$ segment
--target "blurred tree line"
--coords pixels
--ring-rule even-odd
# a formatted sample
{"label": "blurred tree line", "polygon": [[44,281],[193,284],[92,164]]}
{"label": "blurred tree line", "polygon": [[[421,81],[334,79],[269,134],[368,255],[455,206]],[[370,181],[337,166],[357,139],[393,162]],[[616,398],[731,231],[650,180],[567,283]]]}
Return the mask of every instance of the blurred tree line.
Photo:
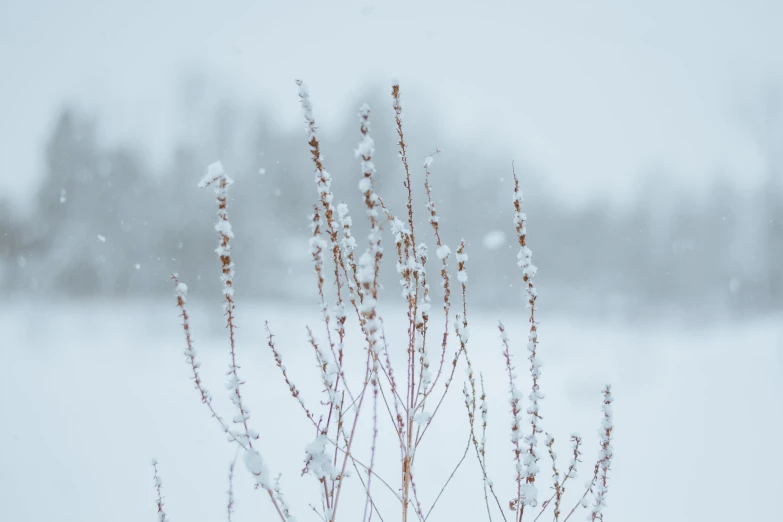
{"label": "blurred tree line", "polygon": [[[176,271],[203,297],[218,289],[213,193],[195,188],[209,163],[219,158],[237,183],[231,188],[230,215],[237,236],[234,245],[238,292],[248,298],[310,300],[316,295],[308,248],[309,218],[317,195],[303,129],[286,129],[274,121],[270,111],[252,111],[224,102],[211,111],[205,131],[176,143],[163,169],[150,166],[140,148],[102,143],[97,120],[69,107],[58,114],[46,148],[46,171],[30,214],[16,217],[9,204],[0,200],[0,288],[6,294],[41,294],[74,298],[145,296],[170,293],[169,275]],[[577,309],[589,313],[643,315],[655,309],[685,314],[750,314],[780,308],[783,303],[783,161],[780,113],[770,109],[759,141],[768,168],[760,190],[744,190],[741,172],[715,176],[712,185],[695,194],[682,190],[662,171],[648,171],[633,204],[621,206],[600,198],[578,206],[564,202],[544,188],[542,176],[527,164],[516,162],[526,196],[530,241],[539,271],[541,306]],[[454,247],[461,237],[469,243],[470,298],[483,306],[505,306],[521,301],[512,216],[510,163],[496,151],[477,149],[470,139],[442,141],[433,115],[408,106],[408,139],[420,219],[424,218],[422,158],[437,147],[445,151],[434,162],[432,184],[447,243]],[[361,240],[367,232],[358,184],[361,173],[352,153],[359,136],[357,119],[349,116],[339,128],[321,132],[336,201],[347,201],[354,217],[355,235]],[[395,148],[395,137],[389,101],[370,94],[374,125],[378,190],[397,212],[404,212],[403,172]],[[386,263],[385,292],[397,292],[393,262]],[[418,239],[433,244],[428,223],[418,223]],[[389,233],[384,236],[387,254],[394,256]]]}

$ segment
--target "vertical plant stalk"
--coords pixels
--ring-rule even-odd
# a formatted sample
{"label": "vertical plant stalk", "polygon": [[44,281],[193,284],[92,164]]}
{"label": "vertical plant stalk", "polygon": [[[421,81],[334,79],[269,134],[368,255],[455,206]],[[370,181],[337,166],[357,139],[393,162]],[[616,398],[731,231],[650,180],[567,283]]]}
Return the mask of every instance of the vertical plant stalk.
{"label": "vertical plant stalk", "polygon": [[538,381],[541,374],[541,366],[537,356],[538,339],[537,334],[537,323],[535,318],[537,291],[533,283],[533,279],[538,269],[531,263],[532,253],[527,244],[526,215],[522,210],[523,195],[519,187],[519,182],[512,162],[512,170],[514,181],[514,221],[520,249],[517,255],[518,265],[522,271],[527,301],[526,307],[529,312],[529,329],[527,349],[529,353],[530,371],[532,382],[532,388],[529,396],[530,404],[527,409],[531,426],[531,433],[525,437],[525,441],[528,445],[526,454],[522,455],[525,469],[525,483],[522,488],[522,496],[518,519],[522,521],[525,506],[529,505],[534,508],[537,504],[537,490],[535,483],[538,470],[539,456],[537,452],[537,435],[542,431],[539,425],[541,418],[539,408],[539,402],[543,397],[540,391]]}
{"label": "vertical plant stalk", "polygon": [[[589,520],[603,520],[603,509],[606,503],[606,497],[608,490],[608,473],[611,469],[611,465],[613,457],[613,448],[611,444],[613,429],[613,413],[612,404],[614,400],[610,385],[606,385],[603,390],[604,399],[602,405],[603,418],[601,424],[600,449],[598,459],[594,466],[592,479],[587,485],[586,490],[578,502],[571,510],[563,522],[567,522],[579,506],[587,508],[589,503],[587,498],[590,493],[594,493],[594,501]],[[578,461],[578,449],[574,449],[575,461]]]}
{"label": "vertical plant stalk", "polygon": [[571,434],[572,450],[573,456],[566,473],[559,485],[559,494],[556,486],[554,494],[546,501],[542,505],[542,509],[533,521],[536,522],[541,517],[553,500],[555,501],[555,522],[559,521],[560,509],[562,501],[562,496],[565,492],[565,486],[569,479],[576,477],[578,463],[582,462],[579,458],[582,454],[580,450],[582,439],[578,433]]}
{"label": "vertical plant stalk", "polygon": [[493,497],[504,521],[506,520],[505,514],[495,491],[493,482],[489,478],[487,469],[486,452],[486,433],[488,422],[488,409],[487,398],[484,383],[483,374],[480,374],[480,388],[481,392],[479,409],[481,413],[482,431],[481,439],[477,440],[474,427],[471,423],[471,437],[477,456],[482,473],[482,480],[484,491],[484,498],[489,522],[492,522],[492,517],[489,496]]}
{"label": "vertical plant stalk", "polygon": [[157,460],[153,460],[152,463],[154,471],[154,476],[153,478],[156,491],[156,496],[157,514],[158,522],[170,522],[164,510],[164,505],[162,493],[162,480],[159,475],[158,470],[158,464]]}
{"label": "vertical plant stalk", "polygon": [[[325,169],[321,152],[309,92],[305,84],[300,80],[296,80],[299,90],[301,104],[306,123],[306,128],[312,159],[316,170],[315,179],[320,201],[324,211],[324,217],[333,258],[338,310],[342,310],[343,306],[342,291],[342,285],[340,275],[340,269],[345,270],[339,242],[331,189],[332,176]],[[340,351],[342,348],[342,340],[345,334],[344,325],[346,318],[344,312],[337,317],[338,325],[338,332],[340,336]]]}
{"label": "vertical plant stalk", "polygon": [[[548,434],[547,433],[545,445],[547,447],[550,458],[552,462],[553,480],[553,486],[555,490],[554,497],[556,501],[554,511],[554,521],[559,522],[560,509],[559,507],[562,495],[562,490],[560,478],[560,475],[557,468],[557,456],[553,448],[555,439]],[[544,509],[551,501],[551,499],[545,502]]]}
{"label": "vertical plant stalk", "polygon": [[603,392],[604,398],[602,406],[604,417],[601,424],[600,451],[598,464],[600,468],[592,512],[592,521],[598,520],[603,521],[603,509],[606,504],[606,498],[608,491],[608,474],[610,470],[613,456],[613,449],[611,444],[613,427],[613,413],[612,404],[614,400],[611,391],[611,385],[606,385]]}
{"label": "vertical plant stalk", "polygon": [[234,510],[235,499],[234,496],[234,470],[236,461],[236,457],[231,463],[229,468],[228,483],[228,488],[227,495],[228,493],[227,510],[227,521],[232,522],[232,517]]}
{"label": "vertical plant stalk", "polygon": [[[430,181],[430,168],[433,162],[433,155],[426,157],[424,162],[425,176],[425,190],[427,197],[427,209],[430,215],[429,219],[436,241],[437,248],[436,253],[437,257],[441,260],[441,284],[444,291],[443,303],[444,317],[445,322],[441,345],[441,356],[439,366],[429,392],[425,393],[425,399],[435,387],[443,372],[448,338],[449,326],[449,317],[451,304],[450,299],[451,292],[450,288],[448,270],[448,259],[451,253],[450,248],[442,242],[440,232],[440,218],[437,213],[435,205],[432,196],[432,189]],[[435,154],[440,153],[436,149]]]}
{"label": "vertical plant stalk", "polygon": [[[312,160],[315,167],[315,180],[320,202],[324,212],[324,220],[334,267],[334,278],[336,289],[336,304],[334,308],[338,338],[337,352],[331,339],[328,306],[322,297],[322,305],[327,332],[330,342],[330,348],[336,364],[340,367],[343,356],[346,314],[342,296],[342,283],[340,275],[341,269],[347,274],[340,245],[331,189],[332,178],[324,166],[309,91],[301,80],[296,80],[302,109],[306,124],[306,131]],[[328,436],[332,420],[336,418],[338,435],[342,427],[343,409],[342,399],[343,394],[339,393],[340,378],[339,374],[328,389],[329,403],[329,411],[325,424],[321,429],[320,437]],[[333,502],[337,480],[342,483],[342,476],[330,479],[331,489],[327,484],[327,477],[323,476],[318,479],[323,482],[327,515],[331,512],[330,521],[333,517]],[[336,464],[337,456],[336,451],[333,465]]]}
{"label": "vertical plant stalk", "polygon": [[[431,300],[425,265],[429,257],[427,245],[415,243],[412,182],[404,133],[399,83],[391,87],[398,149],[405,176],[407,223],[396,218],[374,191],[374,143],[370,135],[370,108],[365,104],[359,110],[361,139],[354,154],[361,159],[362,176],[359,185],[370,224],[367,250],[359,257],[347,204],[334,205],[330,174],[325,170],[309,92],[301,80],[297,80],[311,157],[314,164],[318,201],[314,208],[310,246],[328,344],[322,350],[308,327],[308,342],[313,346],[327,398],[318,420],[304,402],[285,367],[269,327],[265,324],[269,348],[288,388],[316,430],[316,439],[306,447],[305,471],[317,476],[323,502],[322,512],[311,506],[325,522],[335,522],[349,460],[359,474],[359,465],[368,473],[366,482],[359,476],[366,493],[362,522],[371,522],[374,512],[383,520],[370,490],[376,477],[401,502],[402,522],[407,522],[411,502],[419,522],[425,522],[473,445],[480,464],[487,516],[491,522],[490,492],[505,522],[507,518],[488,476],[486,459],[487,399],[482,376],[480,396],[467,346],[470,338],[467,311],[466,243],[463,239],[456,250],[457,278],[461,286],[462,309],[453,319],[458,344],[450,370],[432,414],[424,410],[444,370],[450,322],[451,292],[447,262],[452,252],[442,241],[430,181],[433,155],[424,158],[426,206],[437,245],[436,255],[440,261],[445,325],[441,345],[441,361],[433,379],[427,348]],[[227,188],[232,182],[219,162],[212,164],[199,187],[213,187],[217,196],[218,255],[221,263],[221,280],[231,351],[227,388],[238,413],[232,420],[244,428],[243,432],[229,428],[212,408],[211,397],[202,384],[186,306],[187,287],[173,276],[187,344],[185,354],[202,401],[232,440],[245,450],[245,463],[259,487],[266,490],[282,522],[293,520],[280,488],[280,476],[274,482],[254,443],[259,436],[248,427],[249,411],[244,405],[236,357],[234,285],[234,266],[231,256],[232,227],[228,219]],[[510,502],[516,522],[522,522],[526,506],[537,507],[538,439],[541,430],[538,347],[536,308],[537,292],[532,280],[536,273],[527,244],[526,217],[522,210],[523,198],[512,162],[514,181],[514,220],[519,246],[517,262],[521,269],[529,316],[527,352],[532,383],[529,406],[523,410],[508,337],[503,323],[499,323],[509,381],[512,422],[511,435],[516,472],[517,497]],[[444,400],[463,354],[467,365],[467,381],[463,388],[470,430],[464,453],[425,515],[419,497],[414,466],[417,449]],[[380,264],[382,257],[380,211],[390,222],[397,252],[397,269],[408,315],[406,381],[405,391],[398,387],[378,306]],[[563,522],[567,521],[579,505],[588,507],[587,495],[593,493],[592,522],[602,521],[612,457],[611,441],[613,426],[611,389],[605,387],[600,452],[588,489]],[[401,488],[394,488],[374,471],[378,442],[378,400],[380,396],[399,440]],[[367,343],[364,378],[358,394],[352,394],[343,369],[347,301],[352,305]],[[572,434],[573,458],[564,476],[558,472],[553,439],[548,435],[545,443],[552,461],[554,493],[542,506],[534,522],[554,503],[554,520],[558,522],[566,482],[575,475],[582,439]],[[353,455],[364,398],[372,391],[371,441],[369,466],[361,463]],[[324,259],[326,250],[331,251],[336,299],[334,305],[327,303]],[[228,521],[232,518],[234,502],[232,462],[229,477]],[[160,522],[166,522],[159,481],[155,466]],[[524,434],[522,412],[526,410],[531,432]],[[477,434],[477,410],[481,413],[481,439]],[[327,444],[334,444],[334,456],[326,452]],[[343,300],[343,283],[348,296]],[[388,388],[380,380],[384,374]],[[332,329],[339,337],[333,341]]]}
{"label": "vertical plant stalk", "polygon": [[410,229],[411,242],[415,245],[415,240],[412,189],[410,171],[407,156],[407,146],[404,138],[404,134],[402,124],[403,115],[400,94],[400,88],[399,83],[395,82],[392,86],[393,107],[395,114],[395,118],[396,130],[399,138],[398,145],[399,148],[398,152],[404,168],[406,177],[405,184],[407,191],[407,200],[408,222]]}
{"label": "vertical plant stalk", "polygon": [[221,163],[217,162],[210,165],[207,174],[199,184],[199,188],[213,187],[217,198],[217,212],[218,220],[215,225],[215,229],[218,233],[219,243],[216,251],[221,263],[221,282],[223,286],[222,290],[225,300],[224,306],[229,334],[230,348],[230,363],[227,386],[231,393],[231,398],[240,413],[234,417],[234,422],[243,426],[248,446],[253,449],[252,438],[248,425],[249,412],[243,403],[241,389],[243,382],[239,377],[236,357],[234,288],[233,284],[234,272],[234,266],[231,256],[231,240],[235,237],[228,217],[227,200],[227,188],[234,182],[225,172]]}
{"label": "vertical plant stalk", "polygon": [[[498,326],[503,346],[503,352],[509,383],[509,393],[512,418],[511,429],[511,439],[515,464],[517,491],[516,498],[509,503],[509,506],[512,511],[517,511],[521,509],[523,476],[522,455],[523,449],[519,442],[523,437],[521,423],[522,425],[521,403],[523,396],[516,383],[517,376],[515,372],[515,367],[512,361],[512,356],[509,343],[509,338],[505,326],[499,321]],[[519,519],[518,514],[515,518]]]}
{"label": "vertical plant stalk", "polygon": [[[218,219],[214,228],[218,232],[219,242],[216,251],[221,263],[221,276],[222,290],[225,299],[224,308],[227,319],[227,327],[229,331],[230,351],[230,362],[227,386],[230,392],[230,398],[240,413],[233,418],[234,424],[241,424],[245,430],[242,436],[246,441],[248,446],[245,457],[246,464],[260,486],[266,490],[281,520],[285,521],[286,519],[276,499],[266,476],[268,472],[259,453],[253,448],[253,440],[259,436],[251,431],[248,425],[249,411],[244,405],[240,387],[244,382],[239,378],[236,356],[235,327],[234,312],[234,266],[231,256],[231,241],[234,236],[232,227],[228,217],[227,202],[227,188],[234,182],[226,173],[220,161],[209,165],[207,174],[198,185],[199,188],[213,187],[217,200],[217,213]],[[235,433],[234,438],[240,438]]]}
{"label": "vertical plant stalk", "polygon": [[237,442],[242,448],[247,449],[246,445],[240,440],[235,435],[216,412],[212,404],[212,396],[204,386],[199,371],[201,364],[196,358],[197,354],[192,337],[192,329],[190,323],[190,318],[186,307],[188,286],[179,280],[178,274],[174,273],[171,277],[175,285],[175,295],[177,299],[177,307],[181,310],[182,325],[186,341],[186,348],[184,353],[187,363],[191,370],[195,388],[199,393],[201,398],[201,402],[205,404],[209,410],[213,418],[220,424],[221,428],[229,437],[233,441]]}

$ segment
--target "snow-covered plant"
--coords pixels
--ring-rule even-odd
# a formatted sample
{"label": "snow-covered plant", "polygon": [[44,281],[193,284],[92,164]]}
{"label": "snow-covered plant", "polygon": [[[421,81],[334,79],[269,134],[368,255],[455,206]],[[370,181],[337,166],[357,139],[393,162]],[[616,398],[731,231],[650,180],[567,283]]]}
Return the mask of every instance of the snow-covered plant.
{"label": "snow-covered plant", "polygon": [[159,522],[168,522],[168,519],[164,510],[164,505],[162,491],[162,480],[158,471],[158,464],[157,460],[153,460],[152,463],[154,472],[153,481],[156,492],[157,517]]}
{"label": "snow-covered plant", "polygon": [[[334,522],[339,518],[345,483],[352,468],[365,493],[362,522],[369,522],[375,513],[381,519],[374,485],[383,483],[400,504],[400,520],[426,521],[472,445],[480,465],[488,520],[498,511],[504,521],[538,520],[552,504],[554,521],[559,522],[566,485],[575,477],[583,446],[580,435],[571,435],[572,458],[564,473],[558,472],[554,438],[543,432],[540,383],[541,365],[538,355],[537,291],[532,281],[537,272],[527,240],[527,218],[522,209],[523,198],[515,171],[513,196],[514,222],[519,244],[517,263],[521,271],[527,305],[527,361],[532,384],[527,395],[519,389],[511,342],[504,324],[498,323],[510,395],[512,459],[515,467],[515,497],[504,507],[487,470],[487,432],[489,404],[482,375],[477,376],[470,358],[471,335],[468,318],[468,254],[465,239],[455,249],[457,291],[462,303],[452,317],[451,248],[443,241],[430,178],[435,153],[423,159],[425,206],[434,241],[434,258],[426,241],[417,241],[414,214],[413,183],[403,123],[403,111],[399,84],[392,85],[392,103],[399,157],[403,166],[407,216],[398,217],[375,190],[374,142],[370,133],[370,109],[365,103],[359,110],[359,142],[354,154],[361,162],[357,179],[370,229],[365,242],[353,234],[353,220],[345,203],[334,204],[331,174],[326,170],[309,91],[302,81],[297,80],[317,195],[311,218],[310,247],[323,327],[321,338],[307,327],[307,339],[316,360],[322,388],[321,412],[308,406],[289,375],[269,325],[265,324],[268,347],[289,391],[312,426],[312,437],[304,449],[302,473],[314,477],[321,500],[320,506],[309,506],[323,522]],[[238,451],[257,488],[266,491],[281,521],[295,520],[282,492],[279,474],[275,481],[262,454],[263,440],[250,426],[251,417],[242,395],[235,335],[234,266],[230,252],[234,234],[229,220],[227,188],[233,183],[219,162],[210,165],[199,187],[213,187],[217,198],[218,247],[229,348],[229,362],[226,387],[235,412],[229,424],[216,413],[211,396],[202,383],[187,308],[187,286],[174,274],[175,293],[185,335],[185,358],[199,396]],[[439,413],[460,365],[464,367],[467,378],[462,387],[470,435],[462,459],[426,509],[417,487],[417,451]],[[405,373],[398,376],[392,364],[380,306],[379,270],[385,253],[382,243],[383,223],[389,224],[402,300],[407,310]],[[590,520],[603,520],[612,455],[612,396],[609,386],[605,387],[599,457],[585,492],[563,521],[568,520],[579,506],[590,507]],[[375,468],[380,413],[383,418],[388,414],[399,451],[399,483],[396,489]],[[426,265],[432,260],[437,264],[443,295],[440,335],[433,334],[432,293]],[[370,408],[370,459],[364,463],[357,458],[356,447],[361,411]],[[548,452],[552,465],[552,496],[540,503],[540,460]],[[345,364],[347,358],[364,360],[363,375],[348,375]],[[358,354],[346,353],[346,336],[355,335],[364,347]],[[228,520],[234,510],[233,462],[229,476]],[[159,519],[165,521],[160,485],[155,463]],[[356,317],[357,330],[349,333],[346,323],[349,315]]]}

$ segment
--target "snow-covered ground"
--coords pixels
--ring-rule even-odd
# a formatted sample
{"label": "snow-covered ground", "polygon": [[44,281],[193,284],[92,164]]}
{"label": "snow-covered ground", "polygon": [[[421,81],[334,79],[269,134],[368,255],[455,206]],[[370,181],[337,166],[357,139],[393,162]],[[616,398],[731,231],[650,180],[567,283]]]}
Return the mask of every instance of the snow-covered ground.
{"label": "snow-covered ground", "polygon": [[[96,521],[136,522],[156,519],[150,459],[159,458],[169,518],[192,522],[226,520],[227,473],[234,452],[197,398],[184,361],[182,333],[173,300],[169,302],[68,304],[6,303],[0,306],[0,520],[17,522]],[[777,520],[781,513],[774,503],[783,487],[783,321],[778,317],[692,330],[663,324],[634,327],[550,316],[542,309],[540,326],[544,428],[554,434],[562,463],[568,459],[567,435],[579,430],[587,442],[580,487],[596,454],[601,384],[612,382],[615,395],[615,454],[606,519],[625,522]],[[268,320],[294,380],[311,406],[316,404],[319,384],[304,330],[305,323],[318,328],[317,311],[274,305],[248,305],[239,300],[239,359],[255,428],[261,433],[262,451],[273,473],[283,472],[282,486],[299,521],[318,519],[306,504],[319,501],[313,477],[300,477],[305,445],[314,435],[279,377],[264,339],[263,323]],[[512,478],[507,387],[495,319],[502,318],[511,332],[522,371],[524,313],[511,309],[500,316],[472,314],[471,351],[475,366],[483,371],[490,400],[489,467],[504,504],[511,498]],[[421,449],[415,471],[422,503],[429,505],[463,451],[468,431],[460,389],[452,389],[447,405]],[[193,306],[192,319],[206,383],[220,412],[232,414],[223,383],[228,360],[218,304]],[[431,520],[486,520],[481,480],[471,453],[433,512]],[[271,521],[267,497],[253,489],[243,466],[238,466],[235,521]],[[379,469],[396,488],[398,477],[391,467],[398,455],[389,437],[382,437]],[[346,520],[356,520],[364,502],[344,501]],[[401,325],[401,315],[385,312],[386,324],[395,350],[394,325]],[[377,483],[374,489],[382,504],[390,505],[391,494]],[[548,485],[549,460],[543,460],[540,482]],[[353,338],[352,354],[362,349]],[[383,520],[398,520],[396,511]]]}

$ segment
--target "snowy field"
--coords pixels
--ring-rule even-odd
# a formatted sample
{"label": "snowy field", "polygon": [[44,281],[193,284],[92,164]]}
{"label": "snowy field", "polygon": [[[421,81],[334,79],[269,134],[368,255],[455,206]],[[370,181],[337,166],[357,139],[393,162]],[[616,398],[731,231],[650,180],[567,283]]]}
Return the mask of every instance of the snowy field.
{"label": "snowy field", "polygon": [[[184,342],[172,296],[171,302],[64,304],[4,303],[0,312],[0,520],[12,522],[102,521],[133,522],[156,520],[150,459],[159,459],[168,514],[172,521],[225,521],[228,466],[235,453],[193,390],[183,355]],[[576,430],[586,438],[580,488],[596,455],[601,385],[611,381],[615,395],[615,455],[605,519],[620,522],[781,520],[776,498],[783,489],[783,322],[779,316],[694,330],[662,324],[634,327],[553,317],[542,309],[540,326],[544,429],[554,433],[562,463],[568,459],[567,435]],[[238,303],[239,356],[254,428],[261,433],[262,451],[273,473],[282,472],[283,489],[298,521],[318,520],[307,504],[319,501],[313,477],[300,477],[305,446],[314,435],[279,376],[264,339],[263,320],[268,320],[292,377],[311,406],[316,406],[319,384],[304,329],[306,323],[320,330],[315,312],[278,305],[249,305]],[[512,497],[512,468],[506,381],[495,319],[506,321],[522,367],[524,311],[511,309],[500,316],[472,314],[470,347],[475,366],[483,372],[490,401],[489,470],[505,504]],[[460,389],[454,387],[418,457],[415,475],[426,510],[464,450],[468,432]],[[228,417],[232,412],[223,384],[228,358],[219,304],[192,306],[192,320],[206,386],[213,392],[217,409]],[[470,453],[429,520],[486,520],[481,481],[474,455]],[[267,496],[253,489],[244,467],[237,466],[235,522],[272,520]],[[382,436],[378,470],[396,487],[398,479],[391,467],[398,455],[390,438]],[[363,506],[352,489],[344,505],[343,520],[356,520]],[[378,484],[373,487],[381,505],[392,506],[391,493]],[[545,492],[550,473],[547,458],[542,463],[540,491]],[[402,324],[400,316],[385,312],[387,332]],[[392,357],[399,348],[399,327],[392,337]],[[355,337],[348,352],[358,354],[361,349]],[[399,520],[397,510],[383,520]],[[390,420],[381,418],[382,434]]]}

